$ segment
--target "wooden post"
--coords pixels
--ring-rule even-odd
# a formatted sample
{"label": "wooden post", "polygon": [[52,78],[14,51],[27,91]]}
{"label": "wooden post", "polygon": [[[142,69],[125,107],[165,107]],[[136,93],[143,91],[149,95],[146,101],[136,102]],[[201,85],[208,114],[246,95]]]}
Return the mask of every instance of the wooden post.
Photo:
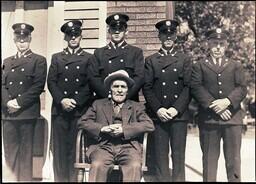
{"label": "wooden post", "polygon": [[173,1],[166,1],[166,19],[173,19],[175,14],[175,2]]}

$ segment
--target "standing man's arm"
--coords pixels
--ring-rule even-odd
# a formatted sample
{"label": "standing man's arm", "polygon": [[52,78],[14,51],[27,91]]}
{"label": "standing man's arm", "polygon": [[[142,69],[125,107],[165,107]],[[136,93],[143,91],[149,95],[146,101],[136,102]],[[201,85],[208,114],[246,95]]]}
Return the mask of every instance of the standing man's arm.
{"label": "standing man's arm", "polygon": [[161,102],[159,101],[153,91],[154,79],[154,73],[152,63],[151,64],[150,59],[146,58],[145,63],[145,83],[143,87],[143,93],[147,103],[154,112],[157,113],[157,112],[162,106]]}
{"label": "standing man's arm", "polygon": [[134,77],[133,75],[132,77],[135,82],[135,85],[131,88],[128,94],[128,99],[129,99],[134,96],[138,94],[144,83],[144,59],[143,52],[140,48],[136,53],[135,58]]}
{"label": "standing man's arm", "polygon": [[89,60],[88,75],[89,73],[89,82],[93,89],[99,97],[104,98],[108,96],[108,94],[104,87],[104,84],[100,74],[99,62],[98,59],[99,55],[97,51],[98,50],[95,50],[94,55],[91,56]]}
{"label": "standing man's arm", "polygon": [[8,90],[6,84],[6,77],[5,64],[5,60],[4,63],[2,67],[2,93],[1,97],[2,95],[1,100],[2,98],[1,102],[2,101],[1,105],[2,103],[2,107],[7,108],[7,102],[9,101],[9,97]]}
{"label": "standing man's arm", "polygon": [[19,97],[16,98],[19,106],[22,108],[26,107],[30,105],[38,98],[43,91],[45,84],[47,72],[47,63],[45,58],[44,57],[40,57],[40,59],[38,59],[34,73],[34,78],[31,87],[24,93]]}
{"label": "standing man's arm", "polygon": [[206,109],[210,107],[211,102],[215,100],[213,96],[209,93],[207,89],[205,89],[202,83],[203,81],[203,77],[201,68],[200,63],[196,63],[192,65],[191,83],[191,92],[195,99],[199,102],[202,107]]}
{"label": "standing man's arm", "polygon": [[183,114],[184,112],[187,108],[189,104],[191,99],[190,90],[190,82],[191,78],[192,66],[191,60],[187,57],[186,57],[184,62],[183,69],[183,77],[184,87],[179,97],[175,102],[173,106],[178,112],[178,113]]}
{"label": "standing man's arm", "polygon": [[57,85],[58,79],[57,74],[58,76],[57,59],[53,54],[51,64],[49,69],[47,81],[48,88],[52,96],[55,103],[60,104],[62,99],[64,98],[64,94],[63,93],[59,88]]}

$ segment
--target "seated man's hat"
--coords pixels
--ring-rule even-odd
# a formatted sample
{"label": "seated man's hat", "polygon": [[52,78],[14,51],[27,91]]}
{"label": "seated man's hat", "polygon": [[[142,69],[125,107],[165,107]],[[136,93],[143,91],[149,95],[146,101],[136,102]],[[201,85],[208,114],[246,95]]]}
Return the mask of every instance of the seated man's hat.
{"label": "seated man's hat", "polygon": [[61,31],[67,35],[72,36],[77,36],[81,35],[82,29],[81,31],[82,22],[78,20],[71,20],[73,21],[69,21],[65,23],[61,26]]}
{"label": "seated man's hat", "polygon": [[108,75],[104,80],[104,84],[106,88],[106,89],[110,89],[110,86],[114,80],[122,80],[126,82],[128,87],[130,88],[131,87],[134,85],[134,80],[131,78],[130,78],[128,73],[124,70],[119,70],[117,71],[116,71]]}
{"label": "seated man's hat", "polygon": [[14,31],[14,34],[21,36],[27,36],[31,34],[31,33],[34,29],[35,28],[31,25],[26,23],[17,23],[12,26],[12,27]]}
{"label": "seated man's hat", "polygon": [[212,30],[211,30],[206,33],[206,36],[208,40],[210,39],[214,39],[227,40],[229,36],[229,32],[221,28],[217,28]]}
{"label": "seated man's hat", "polygon": [[125,26],[123,27],[127,28],[127,23],[129,19],[129,16],[125,14],[120,13],[117,13],[113,14],[107,17],[106,22],[110,27],[120,27]]}
{"label": "seated man's hat", "polygon": [[164,34],[171,33],[175,33],[177,29],[178,24],[179,25],[178,21],[169,19],[165,20],[163,20],[156,23],[155,26],[158,29],[159,33],[166,33]]}

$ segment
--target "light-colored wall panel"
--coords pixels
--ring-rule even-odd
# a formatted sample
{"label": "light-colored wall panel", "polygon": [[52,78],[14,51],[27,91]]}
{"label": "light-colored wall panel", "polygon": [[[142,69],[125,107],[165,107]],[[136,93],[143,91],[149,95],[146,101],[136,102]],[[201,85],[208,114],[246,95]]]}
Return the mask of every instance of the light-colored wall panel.
{"label": "light-colored wall panel", "polygon": [[98,18],[99,12],[99,10],[80,10],[78,11],[65,11],[64,14],[64,19],[76,19],[91,18]]}

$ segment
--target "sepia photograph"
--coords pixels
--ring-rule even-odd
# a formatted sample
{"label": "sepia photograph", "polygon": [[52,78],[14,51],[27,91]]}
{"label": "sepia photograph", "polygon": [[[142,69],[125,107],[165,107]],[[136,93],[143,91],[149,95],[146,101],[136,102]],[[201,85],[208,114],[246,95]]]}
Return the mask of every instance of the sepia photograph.
{"label": "sepia photograph", "polygon": [[255,1],[1,1],[1,154],[1,183],[24,182],[144,182],[256,182],[255,155]]}

